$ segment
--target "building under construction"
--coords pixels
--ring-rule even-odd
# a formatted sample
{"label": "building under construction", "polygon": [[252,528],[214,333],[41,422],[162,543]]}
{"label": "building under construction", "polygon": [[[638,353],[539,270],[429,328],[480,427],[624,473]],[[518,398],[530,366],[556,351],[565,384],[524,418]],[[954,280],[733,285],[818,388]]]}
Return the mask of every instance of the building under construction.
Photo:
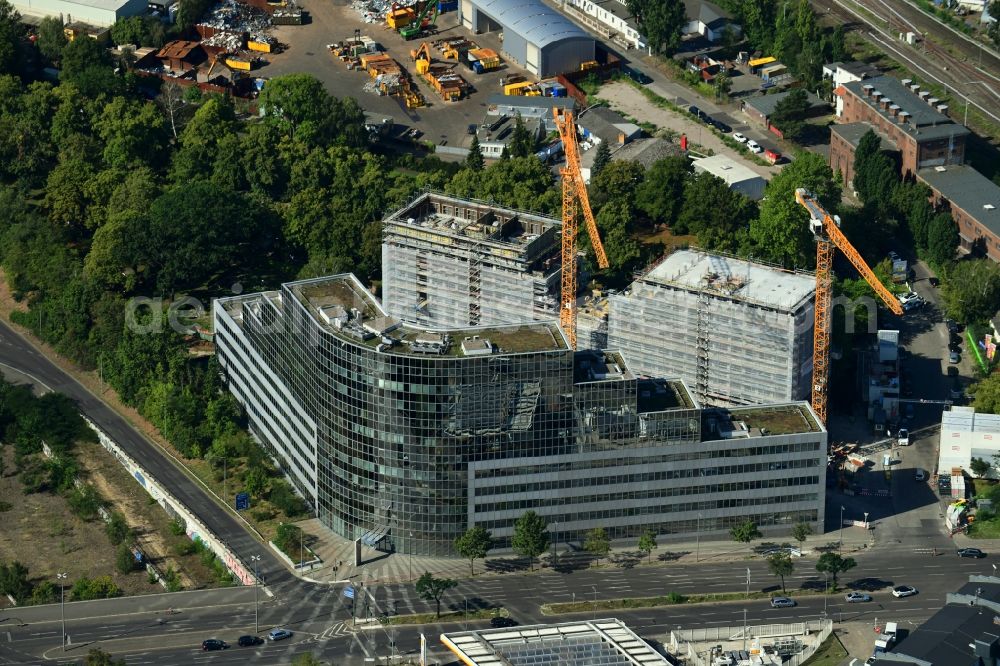
{"label": "building under construction", "polygon": [[383,220],[383,301],[389,315],[410,323],[435,327],[455,327],[510,324],[557,318],[560,271],[560,221],[543,216],[435,193],[424,193]]}
{"label": "building under construction", "polygon": [[622,350],[635,370],[649,375],[682,378],[704,404],[732,405],[774,403],[805,399],[811,391],[814,276],[690,249],[671,254],[640,277],[625,292],[609,297],[607,348]]}

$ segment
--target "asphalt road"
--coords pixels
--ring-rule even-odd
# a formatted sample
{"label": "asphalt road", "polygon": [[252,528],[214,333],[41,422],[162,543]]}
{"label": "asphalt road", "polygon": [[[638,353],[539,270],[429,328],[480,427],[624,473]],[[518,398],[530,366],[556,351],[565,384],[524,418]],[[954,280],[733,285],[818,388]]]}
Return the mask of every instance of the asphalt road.
{"label": "asphalt road", "polygon": [[[422,631],[435,646],[439,633],[489,626],[485,620],[416,626],[383,627],[376,623],[352,625],[350,605],[342,594],[343,586],[331,588],[304,583],[277,589],[273,597],[259,593],[259,634],[279,626],[293,630],[293,638],[279,643],[203,654],[198,647],[205,638],[218,638],[235,645],[238,636],[254,632],[254,591],[249,587],[65,604],[70,662],[97,645],[132,664],[227,663],[269,664],[287,660],[299,652],[311,652],[323,658],[360,663],[366,658],[391,654],[393,641],[399,654],[416,652]],[[824,612],[838,622],[892,620],[915,626],[941,607],[946,596],[974,573],[989,573],[997,557],[980,560],[959,559],[950,552],[934,557],[915,546],[890,546],[857,556],[859,566],[841,579],[842,588],[872,578],[874,602],[848,605],[840,594],[828,597],[797,597],[797,608],[771,609],[766,599],[617,612],[598,610],[598,617],[619,616],[644,637],[655,640],[676,626],[717,626],[742,623],[744,607],[750,623],[792,622],[821,617]],[[731,591],[744,589],[748,565],[751,572],[751,591],[781,592],[778,579],[768,574],[762,561],[638,567],[632,570],[605,568],[562,574],[550,571],[464,581],[446,596],[442,609],[462,609],[468,597],[469,607],[502,605],[522,624],[594,618],[592,611],[554,617],[541,615],[541,603],[596,598],[600,599],[680,592]],[[31,663],[43,659],[60,659],[60,605],[19,609],[0,617],[0,663]],[[363,618],[394,606],[397,613],[430,610],[427,603],[416,598],[411,585],[393,585],[372,589],[375,602],[358,604],[358,615]],[[802,584],[822,586],[824,578],[815,571],[814,558],[795,559],[796,572],[785,579],[790,595]],[[891,597],[889,586],[909,583],[919,588],[919,595],[901,600]]]}
{"label": "asphalt road", "polygon": [[4,323],[0,322],[0,363],[33,377],[52,390],[63,393],[76,401],[81,411],[114,440],[130,455],[156,474],[157,479],[178,499],[198,515],[208,528],[221,539],[247,564],[251,555],[260,555],[259,572],[268,583],[281,583],[294,579],[269,548],[249,533],[237,517],[223,508],[203,487],[181,470],[175,461],[156,445],[136,430],[122,417],[38,351]]}

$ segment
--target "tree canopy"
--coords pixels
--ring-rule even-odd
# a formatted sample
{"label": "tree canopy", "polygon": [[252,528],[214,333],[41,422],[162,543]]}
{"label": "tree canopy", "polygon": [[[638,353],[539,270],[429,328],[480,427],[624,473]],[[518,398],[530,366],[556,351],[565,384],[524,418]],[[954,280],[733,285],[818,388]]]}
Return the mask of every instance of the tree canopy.
{"label": "tree canopy", "polygon": [[673,53],[680,44],[683,29],[687,22],[684,3],[680,0],[626,0],[626,6],[628,10],[636,19],[651,48],[659,54],[668,55]]}
{"label": "tree canopy", "polygon": [[1000,265],[989,259],[968,259],[954,264],[947,272],[942,287],[942,294],[947,315],[956,321],[966,324],[986,321],[1000,309]]}
{"label": "tree canopy", "polygon": [[529,564],[533,566],[533,560],[546,551],[549,544],[549,536],[544,519],[534,512],[529,510],[525,513],[515,522],[511,545],[515,552],[521,556],[529,559]]}

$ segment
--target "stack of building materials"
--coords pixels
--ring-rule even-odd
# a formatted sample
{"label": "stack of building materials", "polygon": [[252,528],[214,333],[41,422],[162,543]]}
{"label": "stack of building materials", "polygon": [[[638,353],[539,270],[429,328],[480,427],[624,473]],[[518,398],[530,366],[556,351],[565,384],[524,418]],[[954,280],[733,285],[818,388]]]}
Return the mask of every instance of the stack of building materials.
{"label": "stack of building materials", "polygon": [[442,55],[443,59],[459,60],[462,54],[471,49],[477,48],[476,44],[464,38],[457,38],[438,40],[434,42],[434,46]]}
{"label": "stack of building materials", "polygon": [[951,482],[951,497],[957,499],[964,499],[966,495],[965,477],[960,468],[952,469]]}

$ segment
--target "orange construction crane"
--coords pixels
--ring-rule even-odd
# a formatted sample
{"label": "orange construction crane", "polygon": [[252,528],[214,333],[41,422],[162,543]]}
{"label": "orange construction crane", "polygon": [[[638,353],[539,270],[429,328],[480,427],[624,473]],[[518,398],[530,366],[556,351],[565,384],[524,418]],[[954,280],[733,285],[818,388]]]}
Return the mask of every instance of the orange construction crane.
{"label": "orange construction crane", "polygon": [[831,319],[832,265],[835,247],[843,253],[890,310],[899,315],[903,315],[903,310],[897,298],[885,287],[839,228],[840,219],[829,215],[812,194],[802,187],[795,191],[796,200],[809,211],[811,218],[810,227],[817,243],[816,268],[816,286],[814,316],[814,340],[812,407],[824,425],[827,419]]}
{"label": "orange construction crane", "polygon": [[609,264],[590,205],[588,193],[580,170],[578,135],[572,111],[554,108],[553,112],[564,150],[566,166],[560,169],[562,180],[562,247],[560,325],[569,340],[571,348],[575,350],[577,343],[576,334],[577,248],[576,239],[578,228],[577,216],[582,209],[587,230],[599,268],[608,268]]}

